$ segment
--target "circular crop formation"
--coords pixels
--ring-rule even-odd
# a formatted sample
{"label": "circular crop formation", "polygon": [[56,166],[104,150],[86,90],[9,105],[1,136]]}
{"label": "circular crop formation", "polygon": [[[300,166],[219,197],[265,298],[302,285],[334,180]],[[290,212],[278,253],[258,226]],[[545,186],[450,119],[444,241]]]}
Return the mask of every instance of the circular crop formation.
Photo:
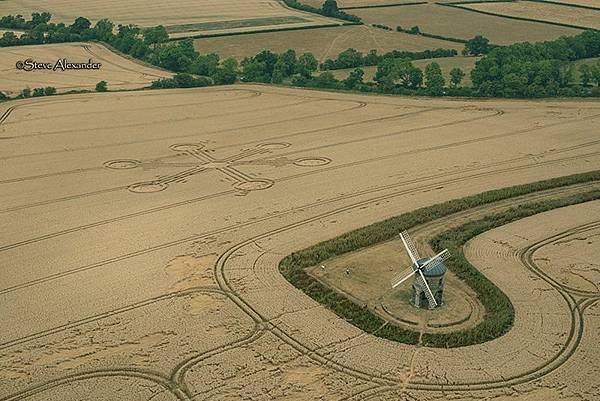
{"label": "circular crop formation", "polygon": [[205,147],[204,144],[198,143],[190,143],[188,144],[174,144],[170,146],[170,149],[177,152],[182,152],[199,151],[203,149]]}
{"label": "circular crop formation", "polygon": [[168,184],[159,182],[143,182],[139,183],[133,184],[128,187],[128,190],[135,193],[150,193],[159,192],[164,190],[168,188]]}
{"label": "circular crop formation", "polygon": [[274,185],[274,183],[272,180],[264,179],[257,179],[259,180],[246,181],[234,184],[234,188],[243,191],[256,191],[268,189]]}
{"label": "circular crop formation", "polygon": [[293,164],[299,166],[304,167],[312,167],[323,166],[329,164],[332,160],[328,158],[324,157],[314,157],[310,158],[302,158],[296,159]]}
{"label": "circular crop formation", "polygon": [[133,159],[118,159],[120,160],[115,160],[109,161],[104,163],[104,166],[110,169],[117,169],[115,170],[124,169],[132,169],[137,167],[141,165],[141,161]]}
{"label": "circular crop formation", "polygon": [[259,148],[270,150],[278,150],[287,148],[291,146],[291,144],[289,143],[282,142],[280,143],[265,143],[257,145],[258,149]]}

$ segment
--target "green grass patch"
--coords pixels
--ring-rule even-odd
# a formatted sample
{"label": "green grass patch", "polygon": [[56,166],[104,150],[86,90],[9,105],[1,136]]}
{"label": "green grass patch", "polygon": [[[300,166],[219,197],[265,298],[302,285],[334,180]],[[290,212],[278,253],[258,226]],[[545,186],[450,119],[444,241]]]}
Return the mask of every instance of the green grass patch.
{"label": "green grass patch", "polygon": [[286,16],[282,17],[273,17],[249,19],[238,20],[220,21],[200,23],[195,23],[167,26],[166,29],[168,33],[178,33],[198,31],[221,30],[241,28],[261,26],[279,25],[295,23],[309,22],[309,20],[294,16]]}
{"label": "green grass patch", "polygon": [[[291,254],[281,260],[279,270],[288,281],[318,302],[324,305],[346,320],[364,331],[382,338],[409,344],[417,344],[420,333],[388,323],[365,307],[357,305],[339,293],[324,285],[306,273],[305,268],[319,264],[330,258],[393,239],[401,231],[459,212],[482,205],[555,188],[600,180],[600,170],[490,191],[415,210],[344,234]],[[472,329],[448,334],[424,334],[423,343],[432,347],[457,347],[481,343],[501,336],[511,327],[514,317],[514,310],[506,295],[468,262],[462,252],[462,245],[471,238],[485,231],[531,215],[556,208],[600,198],[600,191],[592,191],[587,193],[559,199],[521,205],[505,212],[489,216],[443,233],[431,240],[435,250],[447,247],[453,255],[445,264],[475,291],[486,309],[484,321]]]}

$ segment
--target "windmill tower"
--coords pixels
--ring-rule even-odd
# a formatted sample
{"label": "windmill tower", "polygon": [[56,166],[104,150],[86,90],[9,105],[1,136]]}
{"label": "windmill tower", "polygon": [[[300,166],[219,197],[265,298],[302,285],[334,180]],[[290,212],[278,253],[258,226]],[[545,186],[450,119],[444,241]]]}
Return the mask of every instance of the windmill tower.
{"label": "windmill tower", "polygon": [[444,276],[447,270],[443,262],[449,255],[447,248],[431,258],[420,258],[412,240],[406,231],[399,234],[412,262],[411,267],[395,276],[391,282],[393,289],[414,275],[413,290],[411,300],[414,306],[421,308],[427,308],[432,309],[442,304],[443,300]]}

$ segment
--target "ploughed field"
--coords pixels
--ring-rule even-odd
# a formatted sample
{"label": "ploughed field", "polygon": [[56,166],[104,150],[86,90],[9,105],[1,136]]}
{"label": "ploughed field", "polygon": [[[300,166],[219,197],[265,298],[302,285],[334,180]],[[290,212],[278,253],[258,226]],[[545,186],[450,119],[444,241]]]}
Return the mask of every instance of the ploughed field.
{"label": "ploughed field", "polygon": [[[230,87],[47,97],[0,104],[0,211],[3,223],[0,227],[0,400],[152,400],[253,399],[396,400],[407,395],[419,399],[462,399],[503,397],[597,399],[598,283],[584,241],[596,241],[598,202],[560,209],[499,228],[474,239],[466,247],[469,259],[509,296],[518,313],[512,331],[488,343],[454,349],[434,349],[391,342],[365,334],[297,290],[280,275],[277,264],[287,254],[361,226],[425,206],[491,189],[597,169],[600,162],[600,141],[597,134],[600,105],[592,101],[528,101],[419,99],[334,93],[238,84]],[[548,240],[551,244],[534,253],[531,260],[566,286],[588,291],[581,313],[573,314],[561,292],[529,272],[515,252]],[[565,258],[584,251],[573,266],[564,264]],[[555,240],[562,231],[573,235]]]}
{"label": "ploughed field", "polygon": [[158,2],[150,2],[143,0],[132,0],[128,1],[112,0],[97,2],[83,2],[75,0],[5,0],[0,2],[0,15],[15,14],[29,15],[33,12],[47,11],[53,15],[53,21],[69,23],[81,15],[95,22],[106,17],[117,24],[134,24],[144,27],[164,25],[173,37],[184,37],[192,35],[251,31],[287,27],[299,27],[342,23],[340,21],[287,8],[279,0],[245,0],[241,2],[237,0],[166,0]]}
{"label": "ploughed field", "polygon": [[[0,91],[11,95],[15,95],[25,88],[55,87],[59,93],[71,90],[93,90],[99,81],[107,81],[109,89],[134,89],[149,86],[152,81],[162,78],[172,77],[173,74],[118,55],[100,44],[92,43],[68,43],[64,44],[54,44],[0,48]],[[60,59],[72,63],[88,63],[90,59],[94,63],[102,63],[101,67],[96,70],[64,70],[60,67],[49,70],[45,69],[23,70],[16,67],[17,62],[23,62],[29,60],[39,63],[49,63],[55,65]]]}

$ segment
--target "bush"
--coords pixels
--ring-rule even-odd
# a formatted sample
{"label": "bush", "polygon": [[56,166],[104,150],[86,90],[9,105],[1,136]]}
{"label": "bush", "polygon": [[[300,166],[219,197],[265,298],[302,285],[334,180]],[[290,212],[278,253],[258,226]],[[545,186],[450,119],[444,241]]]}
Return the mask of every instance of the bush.
{"label": "bush", "polygon": [[95,89],[96,92],[105,92],[108,90],[107,83],[106,81],[101,81],[96,84]]}
{"label": "bush", "polygon": [[45,88],[44,89],[44,94],[47,96],[51,96],[56,94],[57,92],[56,88],[54,87],[47,87]]}

